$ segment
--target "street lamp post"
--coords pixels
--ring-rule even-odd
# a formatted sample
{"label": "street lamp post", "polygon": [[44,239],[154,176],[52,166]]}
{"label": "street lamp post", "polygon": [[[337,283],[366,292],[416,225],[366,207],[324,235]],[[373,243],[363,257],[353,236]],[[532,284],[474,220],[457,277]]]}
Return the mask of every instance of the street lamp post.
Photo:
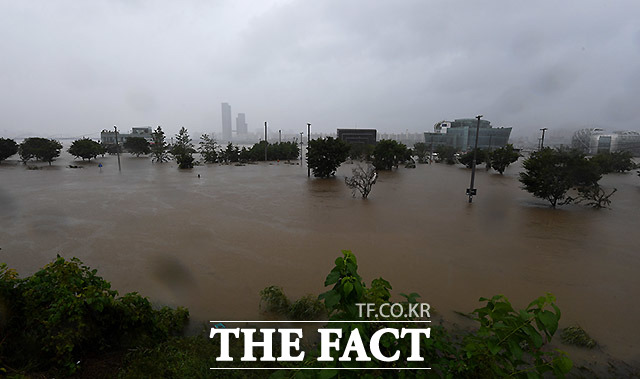
{"label": "street lamp post", "polygon": [[114,125],[115,139],[116,145],[116,149],[118,164],[119,172],[121,172],[121,171],[120,150],[118,140],[118,131],[116,125]]}
{"label": "street lamp post", "polygon": [[[307,149],[309,148],[310,138],[310,123],[307,123],[308,131]],[[308,177],[310,177],[310,167],[307,163],[308,169]]]}
{"label": "street lamp post", "polygon": [[478,193],[474,187],[474,185],[476,166],[477,152],[479,132],[480,120],[483,116],[483,115],[476,116],[477,120],[477,124],[475,140],[475,144],[473,156],[472,167],[471,179],[470,184],[470,188],[467,189],[467,194],[469,197],[469,203],[472,203],[472,197]]}
{"label": "street lamp post", "polygon": [[300,162],[302,166],[303,164],[303,153],[302,149],[303,143],[303,132],[300,132]]}
{"label": "street lamp post", "polygon": [[544,147],[544,141],[545,131],[549,129],[547,128],[541,128],[542,134],[540,146],[540,150],[542,150]]}

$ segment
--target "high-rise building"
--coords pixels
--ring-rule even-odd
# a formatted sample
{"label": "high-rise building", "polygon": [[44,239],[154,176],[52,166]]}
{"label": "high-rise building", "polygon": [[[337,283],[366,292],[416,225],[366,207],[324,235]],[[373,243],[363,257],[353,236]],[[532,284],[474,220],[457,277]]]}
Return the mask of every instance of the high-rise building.
{"label": "high-rise building", "polygon": [[236,131],[237,135],[243,135],[248,133],[248,126],[246,122],[245,115],[244,113],[239,113],[236,119]]}
{"label": "high-rise building", "polygon": [[231,141],[232,135],[232,127],[231,108],[228,103],[222,103],[221,107],[222,113],[222,137],[223,141],[220,142]]}

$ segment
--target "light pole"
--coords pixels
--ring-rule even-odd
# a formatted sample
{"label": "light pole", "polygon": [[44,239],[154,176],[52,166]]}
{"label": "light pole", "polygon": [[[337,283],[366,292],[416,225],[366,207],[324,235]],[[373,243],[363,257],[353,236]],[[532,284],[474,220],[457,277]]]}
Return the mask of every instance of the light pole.
{"label": "light pole", "polygon": [[119,148],[118,137],[118,133],[116,125],[114,125],[115,136],[116,148],[118,164],[119,172],[121,172],[120,150]]}
{"label": "light pole", "polygon": [[266,120],[264,124],[265,126],[265,159],[265,164],[267,161],[267,150],[268,146],[267,135],[267,124]]}
{"label": "light pole", "polygon": [[473,156],[472,167],[471,179],[470,184],[470,188],[467,189],[467,194],[469,197],[469,203],[472,203],[472,197],[478,193],[474,187],[475,174],[476,168],[477,150],[479,133],[480,119],[484,116],[482,115],[476,116],[477,120],[477,124],[475,140],[475,144]]}
{"label": "light pole", "polygon": [[540,150],[542,150],[544,147],[544,141],[545,131],[549,129],[547,128],[541,128],[542,134],[540,146]]}
{"label": "light pole", "polygon": [[[309,148],[310,138],[310,123],[307,123],[308,131],[308,138],[307,149]],[[308,177],[310,177],[310,167],[307,163],[308,169]]]}
{"label": "light pole", "polygon": [[300,132],[300,161],[302,166],[303,164],[303,153],[302,149],[303,143],[303,132]]}

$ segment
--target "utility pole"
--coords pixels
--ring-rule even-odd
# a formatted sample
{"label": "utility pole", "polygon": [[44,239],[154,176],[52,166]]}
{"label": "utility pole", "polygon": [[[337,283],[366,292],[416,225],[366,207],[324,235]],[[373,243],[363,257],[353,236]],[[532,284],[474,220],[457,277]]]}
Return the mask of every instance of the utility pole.
{"label": "utility pole", "polygon": [[281,130],[279,130],[279,144],[281,144]]}
{"label": "utility pole", "polygon": [[542,150],[544,147],[544,141],[545,131],[549,129],[547,128],[541,128],[542,134],[540,146],[540,150]]}
{"label": "utility pole", "polygon": [[[307,122],[308,130],[308,138],[307,149],[309,148],[310,138],[310,125],[312,124],[308,123]],[[308,169],[308,177],[310,177],[310,167],[307,163]]]}
{"label": "utility pole", "polygon": [[303,153],[302,149],[303,143],[303,132],[300,132],[300,160],[301,166],[303,163]]}
{"label": "utility pole", "polygon": [[121,166],[119,146],[118,139],[118,133],[116,125],[114,125],[115,136],[116,148],[118,164],[119,172],[121,172]]}
{"label": "utility pole", "polygon": [[430,155],[430,159],[429,164],[432,164],[433,162],[433,150],[434,146],[433,135],[431,135],[431,142]]}
{"label": "utility pole", "polygon": [[267,150],[268,146],[267,135],[267,124],[266,120],[264,124],[265,126],[265,138],[264,136],[265,144],[265,162],[267,162]]}
{"label": "utility pole", "polygon": [[475,144],[472,165],[472,169],[470,186],[467,190],[467,194],[469,197],[469,203],[472,203],[472,197],[478,193],[474,187],[475,174],[476,168],[477,150],[479,133],[480,119],[484,116],[482,115],[476,116],[477,120],[477,126],[475,140]]}

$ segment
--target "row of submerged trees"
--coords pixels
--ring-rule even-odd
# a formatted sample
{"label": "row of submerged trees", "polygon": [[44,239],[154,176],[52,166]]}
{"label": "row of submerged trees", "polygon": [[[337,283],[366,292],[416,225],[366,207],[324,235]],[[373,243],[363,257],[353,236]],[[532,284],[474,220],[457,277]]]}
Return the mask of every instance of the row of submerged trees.
{"label": "row of submerged trees", "polygon": [[[84,160],[91,160],[101,155],[128,152],[137,157],[151,155],[153,162],[163,163],[175,159],[180,168],[191,168],[199,163],[194,157],[195,152],[200,154],[204,163],[224,163],[258,161],[265,161],[265,148],[269,160],[288,160],[297,159],[300,154],[300,147],[294,142],[285,142],[272,144],[264,141],[255,144],[250,148],[237,146],[230,143],[224,147],[220,146],[210,135],[205,134],[201,136],[197,149],[184,126],[176,136],[176,142],[172,144],[167,143],[164,131],[159,125],[152,134],[151,143],[142,137],[129,137],[122,145],[112,144],[102,144],[87,138],[75,140],[68,149],[69,153],[75,157]],[[20,159],[25,163],[32,159],[52,163],[60,154],[62,146],[57,140],[36,137],[25,139],[20,145],[11,139],[0,138],[0,162],[16,154],[20,154]]]}
{"label": "row of submerged trees", "polygon": [[[524,189],[535,196],[548,201],[552,207],[573,203],[583,203],[597,208],[606,207],[610,204],[610,198],[617,190],[605,191],[598,183],[604,174],[630,171],[636,167],[630,152],[599,153],[590,158],[575,150],[545,148],[532,154],[522,162],[524,170],[518,177]],[[345,179],[346,185],[366,198],[377,178],[377,171],[391,169],[407,162],[413,162],[414,155],[420,163],[428,163],[431,152],[426,143],[417,143],[412,150],[402,143],[391,140],[381,140],[375,145],[351,145],[339,139],[329,137],[309,141],[307,162],[315,177],[326,178],[334,176],[338,167],[348,159],[368,162],[366,167],[359,166],[353,169],[353,176]],[[257,161],[265,161],[265,151],[269,160],[290,160],[299,158],[300,148],[295,142],[288,142],[271,144],[263,140],[249,148],[236,146],[230,143],[222,148],[210,135],[203,135],[196,149],[185,127],[178,132],[175,144],[168,144],[160,126],[152,134],[152,144],[140,137],[129,137],[122,147],[136,156],[151,154],[153,162],[166,162],[174,158],[180,168],[190,168],[199,163],[193,156],[198,152],[205,163],[227,163]],[[439,146],[434,150],[438,161],[450,164],[460,163],[468,167],[473,165],[474,153],[476,166],[485,162],[487,170],[491,168],[502,174],[509,165],[517,161],[521,155],[510,144],[490,151],[480,149],[459,155],[453,147]],[[33,159],[50,163],[59,156],[62,145],[57,141],[51,139],[31,137],[18,144],[13,140],[0,138],[0,161],[18,153],[23,163]],[[80,139],[73,142],[67,152],[77,157],[89,160],[105,154],[118,152],[114,145],[103,145],[89,139]]]}

